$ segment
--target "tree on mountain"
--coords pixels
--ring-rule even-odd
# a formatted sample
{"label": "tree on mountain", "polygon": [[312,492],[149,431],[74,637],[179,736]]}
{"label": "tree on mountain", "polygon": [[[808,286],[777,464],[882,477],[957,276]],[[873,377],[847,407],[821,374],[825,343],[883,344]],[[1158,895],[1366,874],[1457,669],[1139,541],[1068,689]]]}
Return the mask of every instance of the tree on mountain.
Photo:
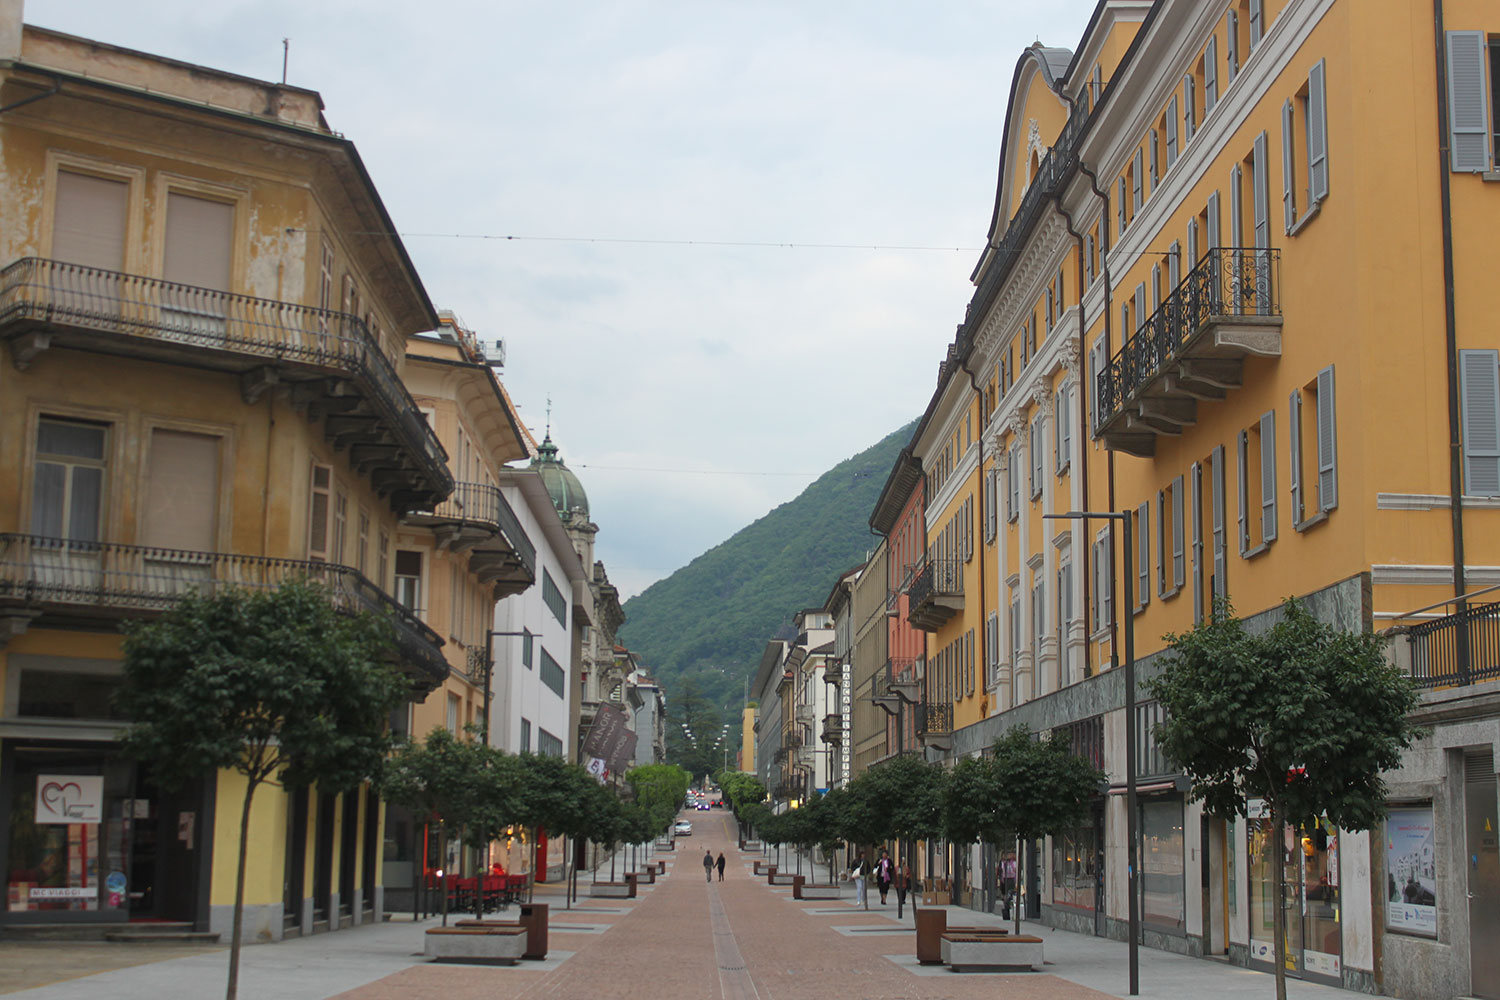
{"label": "tree on mountain", "polygon": [[682,767],[695,779],[709,774],[723,765],[712,745],[719,735],[722,723],[720,711],[701,692],[697,684],[690,680],[683,682],[682,686],[668,702],[666,729],[667,755],[668,762]]}

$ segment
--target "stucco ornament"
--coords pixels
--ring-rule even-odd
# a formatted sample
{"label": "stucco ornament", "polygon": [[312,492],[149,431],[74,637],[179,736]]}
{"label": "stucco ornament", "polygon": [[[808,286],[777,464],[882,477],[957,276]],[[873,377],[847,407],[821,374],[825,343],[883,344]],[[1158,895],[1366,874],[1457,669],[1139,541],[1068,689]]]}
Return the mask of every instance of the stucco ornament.
{"label": "stucco ornament", "polygon": [[1048,147],[1042,142],[1039,125],[1035,118],[1029,118],[1028,125],[1027,154],[1026,158],[1028,179],[1029,181],[1033,164],[1039,164],[1049,151]]}

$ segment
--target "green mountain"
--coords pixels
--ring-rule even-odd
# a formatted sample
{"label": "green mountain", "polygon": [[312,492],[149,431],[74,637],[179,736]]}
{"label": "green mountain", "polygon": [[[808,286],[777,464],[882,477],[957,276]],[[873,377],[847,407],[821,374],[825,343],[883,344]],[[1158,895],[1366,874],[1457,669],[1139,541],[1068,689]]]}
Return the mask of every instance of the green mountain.
{"label": "green mountain", "polygon": [[778,507],[625,603],[626,622],[619,640],[642,658],[661,682],[670,699],[686,682],[713,705],[732,710],[726,717],[733,727],[744,689],[767,641],[779,633],[790,634],[792,616],[799,610],[822,605],[839,575],[860,564],[879,539],[869,533],[868,519],[901,448],[909,439],[914,425],[909,423],[872,447],[832,467],[794,499]]}

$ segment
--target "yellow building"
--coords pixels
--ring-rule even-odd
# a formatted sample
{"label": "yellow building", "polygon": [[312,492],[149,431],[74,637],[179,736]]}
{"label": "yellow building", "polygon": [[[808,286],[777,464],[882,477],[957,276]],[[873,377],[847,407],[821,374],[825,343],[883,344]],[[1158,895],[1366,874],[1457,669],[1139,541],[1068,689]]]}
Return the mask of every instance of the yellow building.
{"label": "yellow building", "polygon": [[[402,382],[409,336],[438,327],[438,318],[352,143],[328,128],[319,95],[23,25],[19,0],[0,2],[0,327],[0,688],[0,856],[6,860],[7,902],[0,925],[169,919],[203,930],[228,930],[234,892],[237,823],[218,821],[242,800],[240,777],[223,772],[178,795],[156,789],[149,769],[119,755],[111,696],[120,676],[120,620],[159,612],[187,592],[214,585],[269,586],[301,574],[323,581],[351,605],[393,615],[401,664],[417,694],[442,687],[450,671],[443,635],[414,611],[402,565],[403,514],[437,509],[455,488],[447,454]],[[381,917],[381,808],[367,789],[335,794],[259,791],[251,819],[246,939],[269,940]],[[101,813],[99,823],[48,822],[35,805],[37,787],[60,776],[83,787]]]}
{"label": "yellow building", "polygon": [[[979,752],[1012,724],[1063,731],[1111,777],[1089,824],[1028,848],[1021,885],[1024,910],[1059,927],[1119,937],[1125,934],[1125,691],[1119,673],[1126,628],[1134,629],[1139,676],[1152,676],[1167,633],[1190,629],[1222,594],[1254,626],[1271,621],[1282,598],[1297,594],[1320,619],[1348,629],[1398,629],[1394,650],[1426,690],[1419,716],[1434,732],[1387,781],[1399,816],[1369,834],[1320,828],[1285,859],[1292,896],[1288,968],[1298,977],[1407,996],[1500,995],[1500,969],[1488,945],[1500,932],[1500,866],[1493,837],[1500,726],[1493,695],[1500,666],[1478,630],[1499,616],[1500,553],[1490,529],[1500,503],[1500,380],[1487,239],[1500,219],[1495,96],[1500,57],[1500,8],[1481,0],[1102,0],[1074,51],[1033,45],[1016,62],[988,243],[972,276],[976,289],[911,447],[927,478],[928,582],[909,593],[911,621],[930,633],[924,689],[955,730],[926,744],[952,757]],[[1147,735],[1157,707],[1138,704],[1142,911],[1147,945],[1268,968],[1275,834],[1253,802],[1249,820],[1207,817]],[[973,852],[972,905],[988,905],[995,873]],[[1126,552],[1117,521],[1055,518],[1076,510],[1129,516],[1135,544]],[[1429,838],[1398,857],[1396,825]]]}

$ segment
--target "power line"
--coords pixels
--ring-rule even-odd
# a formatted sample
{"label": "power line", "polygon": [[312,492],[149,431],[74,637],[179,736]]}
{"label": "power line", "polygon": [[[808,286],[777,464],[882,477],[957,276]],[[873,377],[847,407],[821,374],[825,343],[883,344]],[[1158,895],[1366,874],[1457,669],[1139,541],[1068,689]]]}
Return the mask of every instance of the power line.
{"label": "power line", "polygon": [[[347,235],[412,238],[463,239],[501,242],[506,241],[682,246],[738,247],[796,249],[843,249],[862,250],[978,253],[980,248],[966,247],[887,244],[721,240],[703,239],[674,239],[523,235],[507,234],[373,231],[353,231]],[[288,226],[286,232],[313,233],[317,231]]]}
{"label": "power line", "polygon": [[708,469],[681,469],[598,465],[578,463],[577,468],[610,471],[623,471],[678,474],[742,476],[774,476],[797,477],[817,476],[822,473],[766,471],[716,470]]}

